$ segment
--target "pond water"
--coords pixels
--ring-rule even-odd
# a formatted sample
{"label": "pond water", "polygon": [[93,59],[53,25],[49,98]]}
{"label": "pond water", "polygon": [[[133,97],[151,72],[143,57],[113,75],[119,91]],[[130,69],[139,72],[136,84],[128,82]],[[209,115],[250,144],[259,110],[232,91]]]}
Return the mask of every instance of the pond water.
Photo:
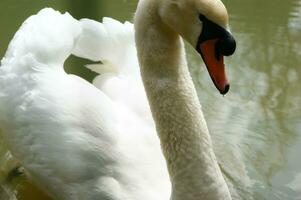
{"label": "pond water", "polygon": [[[231,81],[231,91],[224,97],[218,94],[211,81],[200,58],[187,46],[190,67],[213,139],[215,149],[220,165],[232,191],[233,199],[262,200],[301,200],[301,161],[300,157],[301,147],[301,43],[301,0],[223,0],[230,14],[231,29],[238,43],[236,54],[226,60]],[[0,56],[3,56],[9,41],[22,22],[30,15],[47,6],[63,11],[67,11],[77,18],[87,17],[100,20],[102,16],[108,16],[121,20],[131,20],[136,6],[137,0],[94,0],[84,1],[62,0],[58,1],[30,0],[0,0],[0,25],[1,29],[0,40]],[[2,184],[0,188],[0,199],[16,199],[20,200],[47,199],[47,197],[34,186],[23,176],[15,180],[10,180],[15,187],[14,194],[4,195],[6,189],[4,177],[17,164],[10,157],[3,143],[0,138],[0,180]],[[87,63],[87,61],[73,57],[68,60],[66,68],[69,72],[81,75],[85,74],[85,79],[92,80],[94,74],[81,67],[75,67]]]}

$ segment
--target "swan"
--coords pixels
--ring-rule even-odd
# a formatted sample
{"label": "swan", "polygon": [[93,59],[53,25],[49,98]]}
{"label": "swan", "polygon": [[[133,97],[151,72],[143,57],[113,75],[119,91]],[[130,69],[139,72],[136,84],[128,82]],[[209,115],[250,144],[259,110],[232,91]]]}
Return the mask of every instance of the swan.
{"label": "swan", "polygon": [[[189,200],[206,199],[210,200],[231,199],[230,193],[217,162],[213,151],[210,137],[197,95],[187,67],[183,39],[195,47],[202,56],[212,79],[218,90],[223,94],[228,93],[229,85],[224,71],[223,56],[232,54],[235,49],[235,41],[229,32],[227,11],[220,0],[140,0],[136,12],[133,25],[127,22],[123,24],[106,17],[102,23],[87,19],[77,20],[67,13],[62,14],[49,8],[43,9],[37,14],[28,18],[14,36],[1,63],[0,72],[0,122],[5,141],[14,157],[23,165],[31,179],[54,199],[150,200]],[[70,54],[96,61],[103,62],[86,66],[100,74],[94,81],[94,86],[77,76],[66,74],[63,67],[64,62]]]}

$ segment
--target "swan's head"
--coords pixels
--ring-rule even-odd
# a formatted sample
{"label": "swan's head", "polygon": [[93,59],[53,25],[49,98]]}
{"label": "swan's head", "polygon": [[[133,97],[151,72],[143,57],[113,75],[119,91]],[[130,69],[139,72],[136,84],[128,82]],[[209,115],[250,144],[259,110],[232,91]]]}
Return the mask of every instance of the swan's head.
{"label": "swan's head", "polygon": [[223,56],[228,56],[233,54],[236,47],[236,43],[229,30],[228,21],[228,13],[223,3],[219,0],[161,0],[159,4],[159,14],[164,24],[165,24],[178,33],[195,48],[202,57],[213,81],[218,90],[223,94],[227,93],[229,89],[229,83],[225,73]]}

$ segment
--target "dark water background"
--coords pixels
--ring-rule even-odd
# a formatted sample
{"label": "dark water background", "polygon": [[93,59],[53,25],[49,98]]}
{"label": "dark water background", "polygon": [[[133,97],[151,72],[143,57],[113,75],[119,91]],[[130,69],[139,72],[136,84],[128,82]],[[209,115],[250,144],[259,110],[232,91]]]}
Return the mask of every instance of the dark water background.
{"label": "dark water background", "polygon": [[[226,60],[228,73],[231,80],[231,92],[224,97],[219,95],[213,85],[200,59],[191,48],[187,47],[190,67],[213,139],[216,153],[223,171],[231,188],[234,199],[253,200],[301,200],[301,65],[301,0],[223,0],[229,12],[232,31],[238,42],[238,47],[235,55]],[[37,12],[44,7],[52,7],[62,12],[68,11],[76,18],[91,18],[99,20],[104,16],[109,16],[122,21],[132,19],[136,6],[137,0],[57,0],[53,1],[37,0],[0,0],[0,7],[0,58],[4,55],[9,41],[22,22],[29,16]],[[45,196],[23,176],[16,178],[7,178],[7,174],[17,163],[10,157],[4,144],[0,139],[0,191],[0,199],[6,199],[31,200],[35,199],[44,200]],[[66,70],[92,80],[94,74],[81,66],[89,61],[71,57],[66,63]],[[14,189],[14,195],[10,194],[8,198],[4,191],[8,182],[13,183]]]}

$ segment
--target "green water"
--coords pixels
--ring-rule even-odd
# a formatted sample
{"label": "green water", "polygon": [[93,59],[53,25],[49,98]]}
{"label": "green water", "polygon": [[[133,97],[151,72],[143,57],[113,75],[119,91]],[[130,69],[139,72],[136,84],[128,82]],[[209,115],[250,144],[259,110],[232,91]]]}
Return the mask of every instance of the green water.
{"label": "green water", "polygon": [[[228,72],[231,82],[231,91],[223,98],[215,89],[199,57],[188,47],[188,57],[193,76],[210,130],[212,135],[216,153],[225,176],[226,176],[234,199],[253,200],[301,200],[301,194],[301,85],[301,0],[223,0],[229,12],[232,31],[238,42],[238,47],[235,55],[227,59]],[[1,29],[0,38],[0,56],[2,57],[8,44],[14,33],[25,18],[46,6],[50,6],[61,11],[67,11],[77,18],[87,17],[99,20],[103,16],[109,16],[121,20],[131,20],[136,6],[136,0],[91,0],[87,1],[71,0],[54,1],[34,0],[0,0],[0,25]],[[34,187],[22,180],[16,190],[17,199],[46,199]],[[79,66],[88,62],[74,57],[67,61],[67,71],[79,74],[84,74],[89,81],[94,74]],[[4,180],[2,176],[16,164],[6,156],[7,151],[0,139],[0,180]]]}

